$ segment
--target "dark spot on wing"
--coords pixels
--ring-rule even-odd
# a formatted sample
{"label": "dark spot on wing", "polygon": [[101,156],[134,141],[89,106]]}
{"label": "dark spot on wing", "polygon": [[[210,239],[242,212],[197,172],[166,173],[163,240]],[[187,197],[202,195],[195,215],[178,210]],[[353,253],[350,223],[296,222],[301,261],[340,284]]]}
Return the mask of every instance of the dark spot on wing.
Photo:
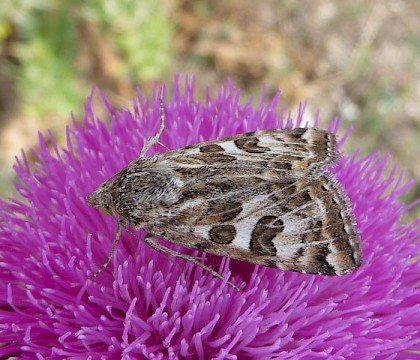
{"label": "dark spot on wing", "polygon": [[203,201],[199,206],[195,207],[193,211],[188,210],[187,214],[181,214],[187,216],[186,222],[193,226],[202,225],[208,225],[224,223],[229,222],[235,219],[242,211],[242,203],[237,201],[229,200],[221,202],[222,201],[215,201],[209,200],[207,201]]}
{"label": "dark spot on wing", "polygon": [[205,153],[222,152],[226,151],[220,145],[216,144],[210,144],[208,145],[204,145],[200,147],[200,152]]}
{"label": "dark spot on wing", "polygon": [[263,216],[257,223],[255,227],[252,232],[251,237],[250,250],[254,253],[259,255],[263,255],[276,256],[276,249],[272,241],[277,235],[281,233],[284,229],[283,221],[275,216]]}
{"label": "dark spot on wing", "polygon": [[236,230],[234,226],[232,225],[215,225],[210,229],[209,234],[210,240],[218,244],[230,244],[235,238],[236,234]]}
{"label": "dark spot on wing", "polygon": [[326,258],[330,252],[329,247],[328,249],[328,244],[321,244],[312,249],[312,257],[311,262],[313,265],[313,272],[316,273],[320,272],[324,275],[335,275],[336,273],[334,267],[329,264]]}
{"label": "dark spot on wing", "polygon": [[307,143],[307,140],[304,138],[303,137],[307,131],[307,129],[305,128],[298,128],[290,131],[288,134],[291,139],[295,139],[300,141],[304,143]]}
{"label": "dark spot on wing", "polygon": [[304,190],[299,191],[293,195],[288,203],[288,207],[292,209],[297,209],[302,207],[312,202],[312,198],[310,194],[308,189],[304,189]]}
{"label": "dark spot on wing", "polygon": [[258,145],[259,141],[257,137],[249,136],[251,137],[241,137],[235,140],[234,141],[235,145],[240,149],[246,152],[251,153],[263,153],[268,152],[271,150],[269,148],[260,146]]}

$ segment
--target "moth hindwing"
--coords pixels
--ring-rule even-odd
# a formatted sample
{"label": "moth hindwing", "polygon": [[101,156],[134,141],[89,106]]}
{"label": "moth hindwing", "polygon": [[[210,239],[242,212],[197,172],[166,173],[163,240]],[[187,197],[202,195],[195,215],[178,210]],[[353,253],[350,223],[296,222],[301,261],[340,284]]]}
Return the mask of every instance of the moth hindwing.
{"label": "moth hindwing", "polygon": [[[265,266],[304,273],[326,275],[344,275],[361,265],[361,252],[360,239],[350,207],[349,201],[342,187],[325,167],[335,166],[339,158],[334,134],[316,128],[297,128],[285,130],[267,130],[241,134],[220,140],[207,142],[171,151],[149,158],[139,158],[102,185],[88,197],[89,205],[101,208],[107,213],[119,219],[121,226],[147,230],[149,235],[146,240],[154,248],[193,262],[221,278],[219,274],[187,255],[177,253],[156,242],[157,237],[185,247]],[[114,249],[119,236],[119,231],[114,242]],[[107,265],[111,256],[97,273]]]}

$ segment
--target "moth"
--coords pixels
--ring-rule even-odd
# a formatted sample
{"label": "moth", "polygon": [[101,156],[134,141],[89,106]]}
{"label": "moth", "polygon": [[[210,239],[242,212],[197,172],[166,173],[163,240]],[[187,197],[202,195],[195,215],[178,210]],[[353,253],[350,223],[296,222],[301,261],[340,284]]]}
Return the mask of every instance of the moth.
{"label": "moth", "polygon": [[316,128],[275,129],[244,133],[223,139],[201,143],[146,158],[146,153],[151,146],[157,143],[164,129],[164,112],[161,104],[161,126],[158,133],[146,142],[140,157],[106,181],[86,199],[88,204],[119,220],[111,253],[106,261],[93,277],[97,276],[110,262],[121,234],[121,228],[144,229],[148,234],[144,239],[152,248],[192,262],[222,280],[222,276],[193,257],[168,248],[159,243],[157,239],[162,238],[177,245],[264,266],[303,273],[325,275],[345,275],[362,264],[360,238],[351,209],[351,204],[342,187],[326,168],[335,166],[339,159],[335,134]]}

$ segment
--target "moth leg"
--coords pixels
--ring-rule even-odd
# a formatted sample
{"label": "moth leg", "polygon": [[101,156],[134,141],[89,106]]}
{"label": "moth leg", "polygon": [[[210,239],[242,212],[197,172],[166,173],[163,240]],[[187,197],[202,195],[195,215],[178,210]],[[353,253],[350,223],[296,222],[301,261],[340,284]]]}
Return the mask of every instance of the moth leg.
{"label": "moth leg", "polygon": [[122,226],[120,222],[118,222],[116,231],[112,248],[110,253],[107,259],[103,265],[88,279],[93,279],[95,278],[107,267],[114,255],[116,247],[121,235],[121,230]]}
{"label": "moth leg", "polygon": [[152,137],[147,140],[142,149],[140,155],[141,158],[145,157],[145,156],[147,152],[153,145],[158,144],[162,145],[162,146],[166,147],[166,146],[159,142],[160,137],[162,134],[164,130],[165,126],[165,118],[163,101],[164,100],[160,99],[160,114],[161,124],[159,129],[157,133]]}
{"label": "moth leg", "polygon": [[[169,255],[189,261],[196,265],[200,267],[222,281],[224,281],[224,277],[220,274],[211,268],[203,264],[195,258],[189,255],[181,253],[166,247],[157,242],[153,237],[154,236],[149,234],[145,236],[144,241],[155,250],[160,251]],[[241,293],[243,292],[241,289],[229,281],[226,283],[237,291]]]}

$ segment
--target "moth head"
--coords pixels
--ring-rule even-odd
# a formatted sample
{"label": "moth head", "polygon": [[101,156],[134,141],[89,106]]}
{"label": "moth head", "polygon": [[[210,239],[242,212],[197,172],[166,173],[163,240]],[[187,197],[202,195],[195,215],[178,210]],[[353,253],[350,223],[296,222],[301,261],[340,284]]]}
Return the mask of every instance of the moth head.
{"label": "moth head", "polygon": [[95,207],[99,209],[103,214],[108,215],[112,215],[112,211],[111,206],[112,204],[111,199],[111,195],[107,183],[103,183],[99,188],[99,189],[94,192],[88,196],[87,196],[86,200],[89,206]]}

